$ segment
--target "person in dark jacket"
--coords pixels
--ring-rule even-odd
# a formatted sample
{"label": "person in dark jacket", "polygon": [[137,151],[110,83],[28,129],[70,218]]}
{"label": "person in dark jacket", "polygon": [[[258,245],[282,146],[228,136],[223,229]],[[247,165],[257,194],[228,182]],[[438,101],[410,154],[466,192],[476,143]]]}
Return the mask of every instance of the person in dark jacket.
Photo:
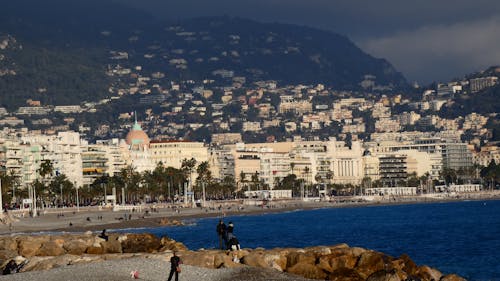
{"label": "person in dark jacket", "polygon": [[225,245],[227,244],[226,226],[223,221],[222,218],[219,222],[219,223],[216,228],[216,232],[217,232],[219,240],[219,248],[223,250]]}
{"label": "person in dark jacket", "polygon": [[241,249],[240,246],[239,242],[235,235],[234,234],[228,242],[228,250],[235,251],[239,251]]}
{"label": "person in dark jacket", "polygon": [[171,280],[175,272],[175,281],[178,281],[178,277],[181,270],[180,268],[180,264],[182,263],[181,259],[177,256],[177,252],[175,251],[174,250],[173,255],[170,260],[171,266],[170,275],[169,273],[168,281],[172,281]]}
{"label": "person in dark jacket", "polygon": [[232,222],[230,222],[229,221],[228,226],[226,229],[226,249],[230,250],[231,245],[230,245],[229,241],[234,237],[234,226]]}

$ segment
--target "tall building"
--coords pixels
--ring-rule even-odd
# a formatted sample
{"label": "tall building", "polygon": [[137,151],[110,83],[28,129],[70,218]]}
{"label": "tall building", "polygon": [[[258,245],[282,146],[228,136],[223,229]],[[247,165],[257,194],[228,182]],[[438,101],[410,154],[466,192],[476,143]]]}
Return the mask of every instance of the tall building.
{"label": "tall building", "polygon": [[407,159],[406,155],[400,155],[394,154],[392,155],[380,156],[379,159],[380,179],[383,185],[390,187],[401,186],[402,183],[406,181],[407,177]]}
{"label": "tall building", "polygon": [[41,161],[48,160],[52,163],[54,173],[53,175],[63,174],[72,182],[77,186],[82,186],[83,182],[81,150],[82,142],[79,133],[70,131],[65,132],[60,132],[56,135],[27,135],[22,137],[22,141],[31,145],[39,145]]}

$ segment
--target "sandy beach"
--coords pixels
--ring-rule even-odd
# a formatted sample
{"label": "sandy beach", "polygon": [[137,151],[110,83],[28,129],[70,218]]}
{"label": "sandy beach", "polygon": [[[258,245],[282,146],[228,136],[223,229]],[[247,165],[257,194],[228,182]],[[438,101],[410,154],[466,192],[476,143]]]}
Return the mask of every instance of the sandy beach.
{"label": "sandy beach", "polygon": [[[167,280],[170,268],[170,265],[166,257],[161,259],[155,258],[147,258],[138,256],[133,258],[73,265],[64,266],[45,271],[34,271],[18,273],[10,275],[0,276],[0,280],[19,281],[35,281],[40,280],[63,281],[77,280],[82,281],[112,281],[133,280],[130,275],[130,271],[137,270],[139,273],[139,280],[150,281]],[[182,270],[178,280],[189,281],[240,281],[275,280],[298,281],[304,281],[311,280],[270,269],[247,267],[220,269],[210,269],[186,265],[182,265]]]}

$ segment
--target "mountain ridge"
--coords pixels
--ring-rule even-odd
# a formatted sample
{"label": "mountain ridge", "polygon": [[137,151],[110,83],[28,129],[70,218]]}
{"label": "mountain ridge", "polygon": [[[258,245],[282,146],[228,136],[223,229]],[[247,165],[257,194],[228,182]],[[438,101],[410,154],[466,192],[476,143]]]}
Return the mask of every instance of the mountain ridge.
{"label": "mountain ridge", "polygon": [[[50,3],[58,3],[57,9],[48,9],[45,2],[23,9],[23,5],[32,1],[7,2],[0,16],[0,34],[9,34],[26,48],[8,53],[0,49],[0,55],[7,56],[17,69],[15,76],[0,76],[0,92],[2,106],[13,108],[19,107],[29,98],[41,100],[43,104],[80,104],[85,97],[94,100],[116,95],[110,88],[126,87],[130,82],[128,77],[110,77],[106,71],[110,67],[132,68],[139,66],[143,69],[141,76],[150,76],[154,73],[164,73],[165,79],[158,81],[160,85],[167,88],[171,81],[191,79],[197,81],[205,79],[218,79],[227,84],[216,72],[222,70],[232,71],[235,76],[245,77],[248,83],[263,80],[275,80],[282,84],[325,84],[340,90],[356,90],[363,89],[360,85],[367,75],[373,84],[387,90],[408,87],[405,78],[387,60],[375,58],[365,53],[345,36],[328,31],[282,23],[265,23],[234,17],[204,17],[175,21],[159,21],[151,18],[143,12],[124,7],[114,2],[92,0],[75,6],[60,0],[49,0]],[[125,59],[115,59],[109,52],[126,53]],[[88,18],[91,8],[98,11]],[[38,89],[46,90],[42,96],[37,93]],[[65,82],[83,80],[73,85]],[[97,10],[90,5],[99,5]]]}

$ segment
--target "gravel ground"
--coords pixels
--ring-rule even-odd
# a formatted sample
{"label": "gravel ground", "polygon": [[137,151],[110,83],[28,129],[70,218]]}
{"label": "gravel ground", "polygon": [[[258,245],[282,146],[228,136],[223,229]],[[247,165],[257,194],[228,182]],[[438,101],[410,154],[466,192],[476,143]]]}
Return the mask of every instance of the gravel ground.
{"label": "gravel ground", "polygon": [[[111,260],[86,264],[70,265],[45,271],[35,271],[19,273],[10,275],[0,276],[0,280],[19,281],[36,281],[40,280],[61,281],[119,281],[131,279],[130,272],[133,270],[139,270],[139,280],[160,281],[167,281],[170,265],[166,260],[135,257],[135,258],[116,260]],[[300,277],[294,276],[268,269],[254,268],[248,267],[228,269],[211,269],[182,265],[182,271],[179,276],[179,281],[255,281],[259,280],[274,281],[300,281],[309,280]]]}

